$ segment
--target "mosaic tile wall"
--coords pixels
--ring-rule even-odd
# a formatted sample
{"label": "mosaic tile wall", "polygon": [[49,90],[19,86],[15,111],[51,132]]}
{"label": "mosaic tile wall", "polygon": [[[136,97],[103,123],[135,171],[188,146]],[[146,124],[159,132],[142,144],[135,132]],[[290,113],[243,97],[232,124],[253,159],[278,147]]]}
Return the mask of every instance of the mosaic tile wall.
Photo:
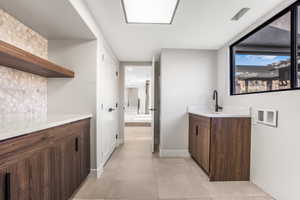
{"label": "mosaic tile wall", "polygon": [[29,28],[7,13],[4,10],[0,9],[0,38],[1,40],[11,44],[29,52],[33,54],[47,59],[48,57],[48,41],[43,37]]}
{"label": "mosaic tile wall", "polygon": [[[36,115],[45,114],[47,111],[47,79],[43,77],[5,67],[6,66],[0,66],[0,119],[6,116],[18,114],[31,115]],[[27,51],[33,54],[44,58],[48,58],[48,41],[43,37],[29,28],[1,9],[0,10],[0,40],[4,41]]]}

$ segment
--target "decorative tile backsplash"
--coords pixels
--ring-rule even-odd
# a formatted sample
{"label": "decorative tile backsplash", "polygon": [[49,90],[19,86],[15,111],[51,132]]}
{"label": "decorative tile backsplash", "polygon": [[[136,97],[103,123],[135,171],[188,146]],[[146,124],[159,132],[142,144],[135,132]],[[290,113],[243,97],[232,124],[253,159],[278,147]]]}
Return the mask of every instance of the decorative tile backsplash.
{"label": "decorative tile backsplash", "polygon": [[18,47],[33,54],[46,59],[48,58],[48,41],[43,37],[39,34],[35,32],[4,11],[4,10],[0,9],[0,38],[1,40]]}
{"label": "decorative tile backsplash", "polygon": [[12,69],[0,66],[0,75],[1,73],[0,82],[0,114],[24,114],[45,113],[47,110],[47,81],[45,78],[28,73],[19,71]]}
{"label": "decorative tile backsplash", "polygon": [[[47,113],[47,79],[43,77],[9,68],[0,65],[0,119],[10,115],[42,115]],[[33,54],[47,59],[48,50],[48,41],[43,37],[26,26],[7,13],[0,9],[0,40],[4,41],[20,48]]]}

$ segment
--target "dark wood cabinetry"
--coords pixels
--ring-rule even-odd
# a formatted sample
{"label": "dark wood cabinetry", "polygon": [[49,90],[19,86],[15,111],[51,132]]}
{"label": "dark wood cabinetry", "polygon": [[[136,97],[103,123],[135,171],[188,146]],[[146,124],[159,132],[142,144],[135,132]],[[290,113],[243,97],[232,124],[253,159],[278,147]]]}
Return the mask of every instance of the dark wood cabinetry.
{"label": "dark wood cabinetry", "polygon": [[189,119],[189,151],[192,157],[208,175],[211,181],[248,181],[250,174],[250,157],[251,135],[251,118],[212,118],[190,114]]}
{"label": "dark wood cabinetry", "polygon": [[199,117],[194,116],[190,116],[190,127],[189,131],[190,151],[191,156],[199,163],[201,163],[202,168],[207,172],[209,171],[209,154],[210,134],[210,123],[209,121],[210,119]]}
{"label": "dark wood cabinetry", "polygon": [[78,136],[69,136],[71,137],[64,138],[58,141],[54,148],[54,158],[56,167],[55,170],[55,176],[58,180],[57,181],[56,190],[58,194],[58,199],[68,199],[80,184],[81,183],[80,172],[80,166],[81,156],[77,146]]}
{"label": "dark wood cabinetry", "polygon": [[0,200],[66,200],[70,198],[73,193],[79,186],[89,173],[90,167],[90,151],[89,120],[82,120],[80,121],[19,137],[0,142]]}
{"label": "dark wood cabinetry", "polygon": [[52,199],[51,186],[51,152],[50,148],[45,148],[45,149],[33,151],[33,152],[27,155],[23,156],[4,167],[0,170],[1,190],[0,199],[6,200],[37,199],[49,200]]}
{"label": "dark wood cabinetry", "polygon": [[87,176],[90,172],[91,167],[90,164],[91,163],[90,158],[90,128],[89,124],[85,124],[85,125],[83,128],[83,132],[80,136],[80,140],[79,141],[81,142],[79,148],[80,148],[81,156],[81,157],[85,159],[81,159],[81,181],[79,182],[82,182]]}

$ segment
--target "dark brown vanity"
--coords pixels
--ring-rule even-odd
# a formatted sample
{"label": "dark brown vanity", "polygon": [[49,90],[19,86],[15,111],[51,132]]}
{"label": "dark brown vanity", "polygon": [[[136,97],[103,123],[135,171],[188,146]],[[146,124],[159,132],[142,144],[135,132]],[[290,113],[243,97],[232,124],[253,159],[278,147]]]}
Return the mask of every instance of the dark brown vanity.
{"label": "dark brown vanity", "polygon": [[250,160],[251,138],[251,117],[210,117],[193,114],[189,114],[189,151],[191,156],[205,172],[209,177],[210,181],[248,181],[250,174]]}

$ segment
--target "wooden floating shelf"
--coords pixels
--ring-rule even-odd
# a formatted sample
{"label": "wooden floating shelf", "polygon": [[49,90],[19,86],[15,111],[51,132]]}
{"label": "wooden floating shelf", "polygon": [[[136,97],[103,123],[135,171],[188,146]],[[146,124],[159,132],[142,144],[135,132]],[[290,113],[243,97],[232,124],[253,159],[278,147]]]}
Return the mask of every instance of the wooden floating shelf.
{"label": "wooden floating shelf", "polygon": [[27,72],[45,77],[52,78],[72,78],[74,77],[74,73],[73,71],[63,67],[55,64],[45,59],[41,58],[23,50],[5,42],[1,41],[0,42],[0,65],[8,67],[22,71]]}

